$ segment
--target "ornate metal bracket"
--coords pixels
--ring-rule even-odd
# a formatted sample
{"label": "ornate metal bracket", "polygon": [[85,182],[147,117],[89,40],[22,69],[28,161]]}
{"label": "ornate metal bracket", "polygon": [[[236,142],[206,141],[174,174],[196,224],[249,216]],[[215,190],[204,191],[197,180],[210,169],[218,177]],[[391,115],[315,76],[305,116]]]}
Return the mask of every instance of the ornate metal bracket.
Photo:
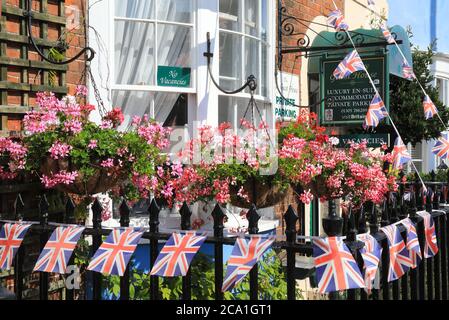
{"label": "ornate metal bracket", "polygon": [[[38,54],[46,61],[53,64],[59,65],[63,65],[68,64],[76,60],[84,54],[88,52],[89,53],[86,58],[86,61],[89,62],[93,59],[95,55],[95,51],[90,47],[86,47],[81,50],[78,54],[71,58],[63,61],[56,61],[46,56],[39,48],[36,43],[31,31],[33,19],[32,6],[32,0],[28,0],[26,10],[24,10],[23,15],[27,21],[27,31],[29,40]],[[67,51],[67,45],[64,41],[59,41],[58,48],[62,51]]]}
{"label": "ornate metal bracket", "polygon": [[249,88],[251,93],[252,96],[257,88],[257,80],[255,76],[251,74],[247,79],[247,81],[239,88],[235,90],[229,91],[222,88],[215,79],[211,71],[211,59],[213,58],[213,54],[211,51],[211,47],[210,34],[211,33],[207,32],[207,52],[203,52],[203,56],[207,58],[207,63],[208,73],[212,81],[217,88],[218,89],[222,92],[226,94],[235,94],[241,92],[247,88]]}

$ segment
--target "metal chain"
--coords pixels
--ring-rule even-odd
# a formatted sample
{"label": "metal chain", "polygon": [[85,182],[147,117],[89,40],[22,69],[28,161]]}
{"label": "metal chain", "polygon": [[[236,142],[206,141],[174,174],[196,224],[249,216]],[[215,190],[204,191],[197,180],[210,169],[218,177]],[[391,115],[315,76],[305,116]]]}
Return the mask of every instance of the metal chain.
{"label": "metal chain", "polygon": [[101,95],[95,81],[94,77],[91,71],[90,64],[87,64],[86,68],[89,75],[90,80],[93,88],[95,98],[97,102],[98,106],[99,112],[102,117],[106,115],[107,111],[104,105],[104,103],[101,97]]}

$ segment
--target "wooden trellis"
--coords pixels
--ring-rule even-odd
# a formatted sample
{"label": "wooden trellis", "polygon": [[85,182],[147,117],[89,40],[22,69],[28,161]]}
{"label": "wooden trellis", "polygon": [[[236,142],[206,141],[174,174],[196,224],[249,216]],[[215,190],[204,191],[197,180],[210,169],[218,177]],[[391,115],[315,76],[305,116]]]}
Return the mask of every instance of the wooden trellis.
{"label": "wooden trellis", "polygon": [[[0,22],[0,135],[8,135],[14,131],[20,131],[20,120],[33,104],[36,92],[43,91],[51,91],[61,95],[67,93],[66,80],[67,66],[48,63],[41,58],[30,44],[27,35],[27,19],[24,15],[27,0],[2,0]],[[47,56],[50,48],[57,46],[59,37],[64,33],[66,25],[65,0],[34,0],[32,4],[33,22],[32,31],[37,44]],[[51,5],[53,10],[48,10]]]}

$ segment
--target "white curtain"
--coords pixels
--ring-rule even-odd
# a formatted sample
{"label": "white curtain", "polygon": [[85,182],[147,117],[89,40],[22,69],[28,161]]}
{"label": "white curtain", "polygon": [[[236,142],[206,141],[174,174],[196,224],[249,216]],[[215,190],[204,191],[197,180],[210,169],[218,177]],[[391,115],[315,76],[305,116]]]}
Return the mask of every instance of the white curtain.
{"label": "white curtain", "polygon": [[[191,41],[192,31],[190,27],[179,26],[161,23],[157,27],[158,36],[157,53],[155,49],[155,24],[148,22],[123,21],[117,20],[115,24],[115,83],[133,85],[155,85],[155,74],[157,70],[155,63],[154,55],[158,54],[158,65],[169,66],[190,67]],[[112,97],[114,105],[121,107],[125,115],[125,123],[122,127],[126,127],[134,115],[140,116],[147,114],[154,117],[158,122],[164,122],[180,94],[166,93],[155,93],[140,91],[114,91]],[[158,5],[157,19],[164,21],[173,21],[190,22],[191,0],[158,0]],[[156,14],[154,10],[154,0],[116,0],[116,16],[133,18],[154,19]],[[154,112],[152,106],[154,102]]]}

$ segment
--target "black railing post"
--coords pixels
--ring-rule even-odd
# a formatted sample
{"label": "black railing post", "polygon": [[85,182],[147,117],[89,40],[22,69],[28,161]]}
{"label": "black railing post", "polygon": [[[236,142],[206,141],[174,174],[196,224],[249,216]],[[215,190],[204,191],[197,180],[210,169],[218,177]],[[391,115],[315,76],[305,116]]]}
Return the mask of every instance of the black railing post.
{"label": "black railing post", "polygon": [[[370,202],[371,210],[370,209],[369,225],[370,233],[373,237],[377,232],[378,234],[379,229],[377,213],[376,206],[374,203]],[[371,296],[373,300],[379,300],[379,290],[374,288],[372,290],[372,294]],[[383,265],[382,267],[382,273],[384,272]]]}
{"label": "black railing post", "polygon": [[[159,232],[159,217],[160,209],[155,199],[153,199],[149,207],[149,224],[150,232],[152,235],[150,238],[150,268],[153,268],[154,264],[156,261],[158,254],[158,239],[153,235]],[[150,300],[159,300],[159,280],[158,276],[150,276]]]}
{"label": "black railing post", "polygon": [[[129,263],[123,275],[120,279],[120,300],[129,300],[130,298],[130,276]],[[130,215],[131,209],[127,202],[125,198],[123,198],[122,202],[119,209],[120,215],[120,226],[125,228],[129,227],[130,219]]]}
{"label": "black railing post", "polygon": [[[74,213],[75,211],[75,205],[73,201],[70,197],[68,197],[65,209],[64,222],[68,224],[73,224],[76,222]],[[66,300],[74,300],[75,296],[75,289],[68,289],[66,286]],[[69,261],[68,265],[73,265],[74,263],[74,255],[72,255]],[[72,281],[76,281],[75,279]]]}
{"label": "black railing post", "polygon": [[[388,202],[390,209],[390,222],[391,224],[395,223],[399,221],[397,204],[396,197],[392,194],[390,194]],[[397,280],[392,283],[393,300],[399,300],[400,298],[400,282],[401,281]]]}
{"label": "black railing post", "polygon": [[444,214],[441,218],[441,241],[440,239],[441,245],[440,243],[441,251],[441,264],[442,284],[442,299],[444,300],[448,300],[448,284],[447,251],[447,214]]}
{"label": "black railing post", "polygon": [[[381,280],[382,294],[383,300],[390,300],[390,288],[388,280],[389,260],[389,249],[388,238],[383,239],[381,244],[382,246],[382,275]],[[387,202],[389,200],[385,200],[382,208],[381,219],[381,227],[388,226],[390,224],[389,217],[389,211],[388,213],[389,208]]]}
{"label": "black railing post", "polygon": [[[420,279],[419,274],[423,263],[421,262],[418,267],[413,269],[409,271],[410,277],[410,286],[411,300],[418,300],[420,296]],[[420,224],[419,226],[420,217],[416,214],[417,210],[416,205],[416,197],[414,192],[410,192],[410,196],[408,214],[411,221],[415,224],[418,235],[420,234]],[[421,248],[421,243],[420,246]]]}
{"label": "black railing post", "polygon": [[283,218],[284,218],[286,224],[285,233],[288,246],[286,250],[287,254],[287,272],[286,276],[287,286],[287,296],[288,300],[296,300],[296,280],[294,275],[295,271],[295,252],[291,246],[295,245],[297,232],[296,230],[296,226],[298,219],[298,217],[292,206],[290,205]]}
{"label": "black railing post", "polygon": [[[44,193],[41,197],[39,204],[40,222],[41,226],[45,228],[48,224],[48,214],[49,204],[47,198]],[[40,300],[48,300],[48,273],[44,272],[39,272],[40,296]],[[40,251],[42,251],[45,246],[48,239],[48,231],[42,231],[40,238]]]}
{"label": "black railing post", "polygon": [[[191,228],[191,221],[190,221],[192,213],[189,207],[186,202],[184,202],[180,210],[181,220],[181,229],[184,230],[190,230]],[[191,270],[189,269],[185,277],[182,278],[182,288],[183,292],[182,296],[183,300],[191,300]]]}
{"label": "black railing post", "polygon": [[[360,209],[357,221],[357,230],[358,234],[364,234],[367,232],[366,215],[365,209],[366,205],[367,204],[363,204]],[[364,262],[362,257],[359,253],[357,262],[358,262],[359,269],[362,270],[364,269]],[[367,300],[368,296],[365,290],[361,289],[363,290],[360,290],[360,299],[363,300]]]}
{"label": "black railing post", "polygon": [[[248,224],[248,228],[249,234],[258,234],[259,230],[258,225],[258,221],[260,220],[260,216],[256,208],[255,204],[253,204],[247,214]],[[251,270],[249,275],[250,287],[250,300],[258,300],[258,266],[257,262]]]}
{"label": "black railing post", "polygon": [[[434,259],[430,258],[426,260],[426,273],[427,279],[426,283],[427,287],[427,300],[433,300],[434,296],[433,271],[433,260]],[[425,207],[427,212],[432,215],[432,198],[434,194],[433,190],[432,189],[428,187],[428,189],[426,195],[426,203]]]}
{"label": "black railing post", "polygon": [[[101,227],[102,219],[102,214],[103,208],[97,197],[92,206],[93,222],[93,226],[95,233],[92,237],[93,246],[92,255],[96,252],[101,245],[102,241]],[[92,272],[93,280],[93,300],[101,300],[102,296],[101,288],[102,274],[98,272]]]}
{"label": "black railing post", "polygon": [[434,258],[434,274],[435,300],[441,300],[441,290],[442,286],[441,279],[441,238],[442,240],[441,231],[441,225],[440,223],[442,216],[437,216],[434,220],[437,239],[438,252]]}
{"label": "black railing post", "polygon": [[[23,270],[24,254],[24,250],[23,245],[19,247],[14,263],[15,288],[16,300],[22,300],[23,290]],[[24,203],[20,193],[19,193],[16,198],[14,205],[15,215],[15,221],[21,221],[23,218],[22,212],[24,208]]]}
{"label": "black railing post", "polygon": [[214,224],[214,237],[216,238],[216,242],[214,244],[214,255],[215,277],[215,300],[223,300],[222,286],[223,282],[223,243],[220,241],[223,239],[224,221],[225,215],[222,209],[217,202],[211,214],[213,218]]}
{"label": "black railing post", "polygon": [[[322,223],[324,231],[328,237],[332,237],[341,236],[343,227],[343,219],[337,215],[336,209],[336,205],[335,200],[328,200],[328,216],[322,219]],[[329,295],[329,299],[336,300],[339,295],[335,292],[330,292]]]}
{"label": "black railing post", "polygon": [[[409,289],[408,276],[406,273],[401,279],[401,292],[402,300],[408,300],[409,298]],[[407,209],[404,198],[404,194],[400,192],[400,209],[401,210],[397,211],[399,215],[399,220],[403,220],[407,218]]]}
{"label": "black railing post", "polygon": [[[355,214],[351,205],[348,210],[347,221],[347,234],[346,243],[349,249],[354,257],[355,261],[359,262],[359,257],[358,250],[363,247],[363,243],[357,241],[356,236],[357,236],[357,232],[355,220]],[[348,300],[356,300],[357,290],[355,289],[350,289],[347,293]]]}

